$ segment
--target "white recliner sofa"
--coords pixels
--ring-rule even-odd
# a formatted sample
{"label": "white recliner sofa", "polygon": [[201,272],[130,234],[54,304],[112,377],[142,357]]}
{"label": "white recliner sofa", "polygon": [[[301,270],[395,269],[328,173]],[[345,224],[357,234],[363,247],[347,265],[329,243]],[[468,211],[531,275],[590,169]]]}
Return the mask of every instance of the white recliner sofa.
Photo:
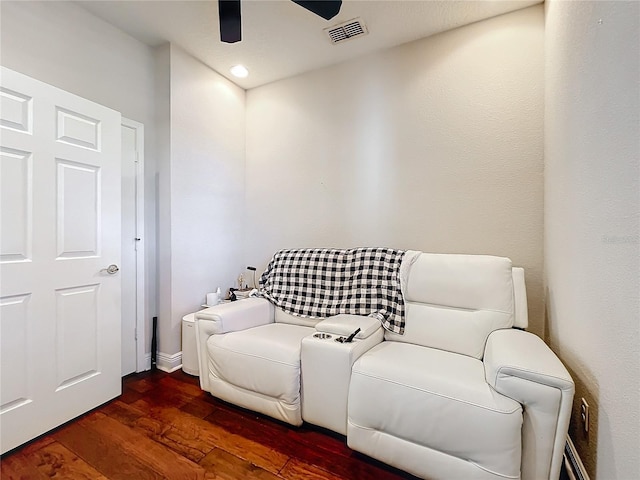
{"label": "white recliner sofa", "polygon": [[[551,350],[536,336],[523,330],[527,327],[526,295],[523,269],[513,268],[509,259],[489,256],[430,254],[414,255],[403,290],[405,306],[405,330],[403,335],[383,330],[376,319],[346,315],[322,319],[301,318],[282,312],[261,297],[220,305],[195,314],[201,387],[221,399],[295,425],[306,421],[346,435],[349,447],[422,478],[447,479],[558,479],[574,391],[572,378]],[[337,343],[334,339],[358,329],[362,329],[351,343]]]}

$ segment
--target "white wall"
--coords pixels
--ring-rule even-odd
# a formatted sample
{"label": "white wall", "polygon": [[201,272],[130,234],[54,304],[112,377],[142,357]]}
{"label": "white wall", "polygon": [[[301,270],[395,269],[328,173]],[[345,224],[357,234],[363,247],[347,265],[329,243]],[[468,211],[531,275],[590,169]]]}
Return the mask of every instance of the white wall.
{"label": "white wall", "polygon": [[[576,399],[570,433],[592,479],[640,479],[640,263],[640,36],[640,4],[636,2],[572,2],[548,0],[546,5],[545,230],[545,266],[548,332],[551,345],[568,367],[576,383]],[[581,432],[578,401],[585,396],[591,408],[590,434]]]}
{"label": "white wall", "polygon": [[[167,45],[153,50],[70,2],[19,2],[3,1],[0,5],[2,17],[1,60],[3,65],[121,112],[123,116],[145,124],[145,195],[146,199],[145,232],[147,271],[147,301],[145,316],[147,323],[155,315],[159,316],[159,353],[179,364],[181,345],[180,321],[183,315],[198,309],[206,293],[217,287],[228,288],[245,268],[241,255],[245,132],[244,110],[245,92],[175,47]],[[146,347],[150,352],[150,335]]]}
{"label": "white wall", "polygon": [[334,246],[387,246],[436,252],[480,253],[507,256],[527,270],[531,331],[541,334],[543,325],[542,253],[543,197],[543,60],[544,22],[543,7],[535,6],[346,63],[252,89],[247,94],[246,198],[247,204],[246,261],[263,267],[276,249],[291,247]]}
{"label": "white wall", "polygon": [[[146,292],[145,319],[148,325],[156,312],[157,291],[156,286],[155,166],[154,77],[153,55],[150,48],[70,2],[22,2],[2,1],[0,5],[1,19],[1,38],[0,61],[2,65],[121,112],[123,116],[145,124],[145,218]],[[150,351],[149,337],[145,351]]]}
{"label": "white wall", "polygon": [[[199,310],[207,292],[213,292],[219,285],[223,290],[234,285],[234,281],[245,268],[242,256],[244,193],[245,117],[245,91],[235,85],[177,47],[172,45],[160,49],[157,53],[165,70],[169,70],[169,94],[159,101],[169,102],[169,110],[166,105],[158,107],[169,114],[170,138],[169,157],[162,151],[160,166],[160,224],[161,290],[162,294],[159,327],[159,361],[181,351],[181,320],[184,315]],[[159,71],[159,82],[167,85]]]}

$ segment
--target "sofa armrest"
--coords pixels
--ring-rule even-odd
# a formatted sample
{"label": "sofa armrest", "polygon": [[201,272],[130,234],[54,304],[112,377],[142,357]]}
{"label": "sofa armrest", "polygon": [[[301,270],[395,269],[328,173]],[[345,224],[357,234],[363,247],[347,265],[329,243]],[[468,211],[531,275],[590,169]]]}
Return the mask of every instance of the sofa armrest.
{"label": "sofa armrest", "polygon": [[574,395],[574,383],[566,369],[549,347],[538,337],[530,333],[513,329],[495,330],[489,337],[485,348],[484,363],[486,380],[496,391],[523,404],[523,425],[522,438],[523,442],[521,476],[522,480],[533,479],[558,479]]}
{"label": "sofa armrest", "polygon": [[367,338],[382,328],[380,321],[374,317],[344,314],[341,314],[323,319],[315,325],[315,331],[348,337],[351,334],[357,329],[361,329],[354,338],[363,339]]}
{"label": "sofa armrest", "polygon": [[217,305],[195,313],[195,319],[196,323],[203,320],[208,322],[203,324],[205,330],[210,334],[219,334],[243,330],[274,322],[274,310],[272,304],[265,299],[261,298],[249,298],[244,300]]}
{"label": "sofa armrest", "polygon": [[274,306],[264,298],[249,298],[244,300],[217,305],[195,313],[196,344],[199,363],[199,371],[200,385],[203,390],[209,391],[208,376],[208,364],[206,343],[208,339],[212,335],[244,330],[274,322]]}

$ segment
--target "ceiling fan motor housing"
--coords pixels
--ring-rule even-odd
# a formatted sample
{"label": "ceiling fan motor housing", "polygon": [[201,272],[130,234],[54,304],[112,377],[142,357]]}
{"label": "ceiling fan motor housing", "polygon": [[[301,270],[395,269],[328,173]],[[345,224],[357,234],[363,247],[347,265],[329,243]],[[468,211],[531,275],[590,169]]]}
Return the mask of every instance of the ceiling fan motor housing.
{"label": "ceiling fan motor housing", "polygon": [[[220,36],[222,42],[227,43],[235,43],[241,41],[242,37],[241,16],[241,0],[218,0],[219,12]],[[291,0],[295,3],[301,6],[307,10],[327,20],[329,20],[338,14],[342,4],[342,0]]]}

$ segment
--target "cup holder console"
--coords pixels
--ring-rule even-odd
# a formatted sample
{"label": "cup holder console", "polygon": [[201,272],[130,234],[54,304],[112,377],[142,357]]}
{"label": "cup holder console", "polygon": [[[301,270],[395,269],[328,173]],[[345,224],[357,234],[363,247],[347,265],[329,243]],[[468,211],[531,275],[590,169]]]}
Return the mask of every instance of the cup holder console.
{"label": "cup holder console", "polygon": [[331,334],[323,333],[317,333],[313,334],[313,337],[319,339],[324,340],[333,338]]}

